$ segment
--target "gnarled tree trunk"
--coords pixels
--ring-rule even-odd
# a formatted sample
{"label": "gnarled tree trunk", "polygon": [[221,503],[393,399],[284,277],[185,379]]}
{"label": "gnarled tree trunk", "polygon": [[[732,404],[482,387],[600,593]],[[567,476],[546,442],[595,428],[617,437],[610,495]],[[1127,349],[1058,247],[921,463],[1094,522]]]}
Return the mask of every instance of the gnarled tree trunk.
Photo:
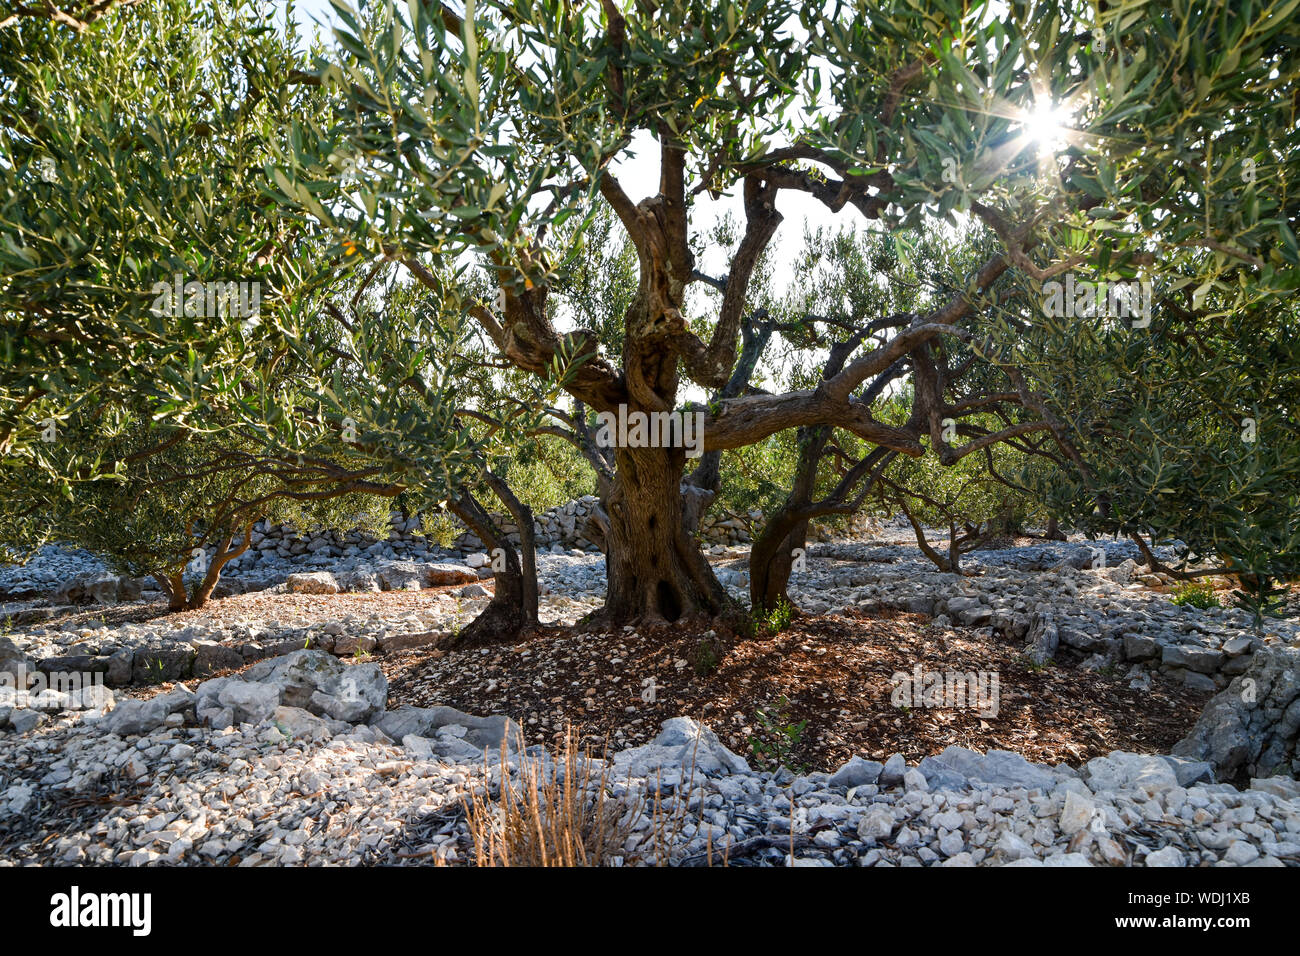
{"label": "gnarled tree trunk", "polygon": [[617,448],[617,466],[608,501],[607,601],[601,617],[605,623],[672,621],[698,615],[717,616],[725,611],[729,602],[696,541],[684,526],[683,497],[680,485],[685,459],[683,448]]}

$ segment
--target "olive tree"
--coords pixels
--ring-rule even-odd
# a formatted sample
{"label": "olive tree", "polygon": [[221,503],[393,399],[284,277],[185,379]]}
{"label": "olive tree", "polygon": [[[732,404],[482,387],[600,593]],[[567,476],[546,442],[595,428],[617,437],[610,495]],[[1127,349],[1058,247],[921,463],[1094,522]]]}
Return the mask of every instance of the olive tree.
{"label": "olive tree", "polygon": [[[925,434],[940,461],[957,461],[962,450],[943,439],[943,382],[916,388],[917,419],[902,429],[879,421],[864,394],[900,357],[927,355],[966,319],[997,304],[989,290],[1009,270],[1038,284],[1086,264],[1119,278],[1158,264],[1182,263],[1200,280],[1232,289],[1238,304],[1285,289],[1293,277],[1293,236],[1277,204],[1229,202],[1203,173],[1252,161],[1260,177],[1283,178],[1294,151],[1285,150],[1296,53],[1277,5],[1111,3],[1100,16],[1090,3],[1012,3],[999,19],[983,4],[712,2],[542,4],[468,3],[463,17],[436,3],[336,5],[341,26],[311,80],[345,100],[341,113],[300,120],[273,174],[275,198],[359,253],[419,265],[424,258],[478,256],[497,276],[496,296],[461,300],[506,362],[540,377],[568,368],[567,393],[597,413],[651,416],[703,412],[705,451],[744,447],[786,429],[829,424],[894,453],[920,457]],[[708,410],[680,406],[685,381],[711,392],[725,387],[737,364],[754,269],[782,222],[778,199],[794,191],[873,226],[915,236],[960,212],[979,217],[1000,243],[950,299],[905,319],[882,342],[864,338],[839,370],[810,388],[727,397]],[[684,442],[616,444],[609,504],[608,620],[665,619],[724,611],[726,600],[683,519]],[[560,332],[549,306],[550,290],[569,252],[552,241],[553,228],[597,195],[614,211],[637,254],[638,286],[623,318],[620,355],[604,356],[591,335]],[[699,278],[692,250],[692,213],[706,198],[731,190],[744,207],[744,228],[714,310],[689,315],[687,292]],[[659,161],[658,190],[637,202],[612,168],[639,136],[653,138]],[[1017,398],[1034,412],[1030,426],[1069,438],[1028,386]],[[1058,152],[1043,153],[1042,120],[1052,106],[1069,129]],[[343,167],[359,172],[346,187],[339,182]]]}
{"label": "olive tree", "polygon": [[[366,288],[361,258],[310,233],[266,196],[265,164],[287,146],[291,116],[329,112],[327,90],[302,82],[305,44],[290,9],[284,30],[267,24],[261,5],[243,0],[143,0],[60,10],[38,6],[18,11],[0,31],[0,336],[0,447],[1,539],[23,550],[58,536],[92,545],[118,564],[159,573],[175,605],[202,603],[258,518],[359,493],[396,496],[415,486],[455,502],[480,461],[446,397],[455,381],[453,365],[437,383],[414,370],[447,338],[442,323],[433,335],[382,314],[355,327],[333,303]],[[184,585],[180,569],[194,548],[215,543],[217,556],[193,588]]]}

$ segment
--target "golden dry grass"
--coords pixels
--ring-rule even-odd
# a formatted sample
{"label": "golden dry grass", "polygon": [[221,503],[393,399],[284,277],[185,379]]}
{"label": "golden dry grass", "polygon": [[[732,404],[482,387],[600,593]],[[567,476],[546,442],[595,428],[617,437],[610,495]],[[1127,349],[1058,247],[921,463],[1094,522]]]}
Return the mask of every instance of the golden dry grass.
{"label": "golden dry grass", "polygon": [[542,867],[579,867],[608,865],[621,854],[639,809],[637,804],[611,796],[607,769],[602,768],[598,778],[593,775],[594,762],[579,748],[573,731],[567,732],[562,753],[556,761],[544,761],[522,752],[518,755],[518,780],[513,784],[506,772],[504,745],[502,756],[503,775],[499,795],[493,800],[486,791],[476,791],[464,802],[477,866]]}
{"label": "golden dry grass", "polygon": [[[517,780],[512,783],[505,772],[495,798],[486,788],[474,791],[463,803],[477,867],[584,867],[613,865],[617,861],[667,866],[680,843],[683,828],[691,816],[682,800],[667,810],[657,789],[652,799],[612,795],[608,765],[602,763],[598,777],[594,772],[595,763],[586,749],[579,747],[580,735],[568,727],[559,758],[550,762],[519,752]],[[642,813],[650,815],[649,832],[630,854],[625,848]],[[710,839],[704,853],[709,865],[727,863],[725,849],[718,857]],[[692,765],[686,787],[688,793],[695,774]],[[507,764],[503,745],[502,768]]]}

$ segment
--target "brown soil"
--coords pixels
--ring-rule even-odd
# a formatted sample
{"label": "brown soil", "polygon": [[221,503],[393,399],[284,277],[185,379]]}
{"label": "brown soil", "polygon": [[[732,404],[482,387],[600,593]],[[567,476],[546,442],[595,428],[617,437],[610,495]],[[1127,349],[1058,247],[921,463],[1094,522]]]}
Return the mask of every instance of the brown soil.
{"label": "brown soil", "polygon": [[[933,627],[924,616],[889,612],[851,617],[823,616],[799,618],[783,633],[752,638],[721,637],[716,663],[710,662],[705,636],[696,628],[673,625],[643,632],[607,634],[551,629],[516,645],[491,649],[420,649],[379,659],[390,680],[390,706],[446,704],[473,714],[504,713],[520,721],[532,742],[553,744],[570,724],[582,730],[585,745],[599,749],[607,739],[617,748],[650,741],[667,717],[686,714],[708,723],[730,748],[752,759],[751,739],[772,740],[756,715],[765,707],[781,726],[807,722],[786,763],[810,769],[832,770],[854,754],[882,760],[896,751],[913,761],[954,744],[978,750],[1009,749],[1035,762],[1079,764],[1109,751],[1165,752],[1191,728],[1210,695],[1157,679],[1151,691],[1130,690],[1122,673],[1033,667],[1014,647],[977,638],[973,630]],[[899,708],[890,703],[895,672],[911,673],[918,663],[924,671],[997,672],[1001,703],[996,717],[980,715],[975,709]],[[641,699],[650,679],[654,681],[655,701]]]}

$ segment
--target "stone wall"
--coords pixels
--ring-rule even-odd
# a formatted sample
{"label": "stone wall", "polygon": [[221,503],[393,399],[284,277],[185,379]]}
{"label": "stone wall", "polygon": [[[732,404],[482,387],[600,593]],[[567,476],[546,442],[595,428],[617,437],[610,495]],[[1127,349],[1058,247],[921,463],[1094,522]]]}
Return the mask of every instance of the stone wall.
{"label": "stone wall", "polygon": [[[407,516],[395,511],[390,516],[391,529],[387,538],[382,540],[361,532],[300,534],[289,526],[257,524],[252,537],[252,548],[284,558],[312,555],[333,558],[371,554],[384,557],[389,550],[402,551],[436,546],[421,533],[421,522],[418,515]],[[586,535],[588,522],[599,500],[595,495],[588,495],[534,515],[534,531],[537,550],[600,550]],[[763,518],[760,511],[751,511],[746,518],[714,511],[705,516],[701,529],[706,545],[740,545],[752,542],[750,528],[760,529]],[[452,549],[463,554],[480,551],[485,547],[476,535],[467,530],[454,539]],[[848,537],[858,537],[871,533],[877,526],[871,518],[858,514],[848,521]],[[519,545],[518,527],[509,515],[493,514],[494,519],[514,545]],[[810,542],[828,541],[835,536],[829,527],[814,525],[809,535]]]}
{"label": "stone wall", "polygon": [[[461,530],[449,551],[422,533],[420,517],[391,512],[388,533],[381,537],[362,531],[300,531],[291,526],[259,521],[252,530],[250,548],[225,566],[215,597],[275,586],[291,574],[318,570],[363,575],[395,562],[433,565],[457,554],[477,568],[472,559],[483,558],[484,546],[469,530]],[[57,604],[96,602],[101,604],[157,598],[157,583],[151,577],[134,578],[112,574],[96,556],[74,549],[53,548],[53,553],[26,566],[0,566],[0,602],[51,599]],[[586,496],[539,513],[533,518],[538,552],[600,552],[586,535],[589,519],[599,500],[594,496]],[[749,545],[752,531],[761,528],[763,515],[755,511],[745,516],[712,513],[704,518],[703,544],[712,554],[720,554],[728,547]],[[838,530],[812,525],[808,538],[810,545],[831,540],[862,540],[880,532],[877,522],[860,515],[838,525]],[[517,528],[504,515],[495,517],[514,544],[520,543]],[[25,608],[23,620],[38,620],[42,612]]]}

